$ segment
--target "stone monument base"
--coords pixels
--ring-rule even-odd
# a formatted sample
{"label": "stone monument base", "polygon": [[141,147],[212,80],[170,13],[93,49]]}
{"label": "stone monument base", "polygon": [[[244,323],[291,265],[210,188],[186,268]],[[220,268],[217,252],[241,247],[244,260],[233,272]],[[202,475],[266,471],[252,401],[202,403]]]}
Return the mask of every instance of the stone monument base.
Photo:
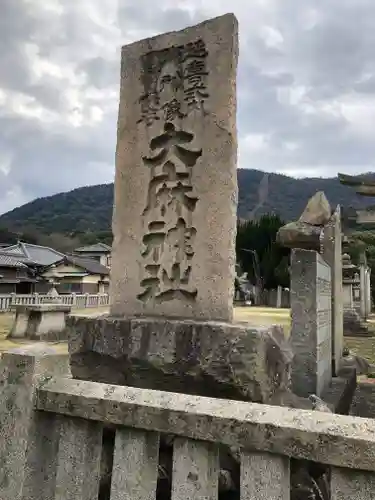
{"label": "stone monument base", "polygon": [[24,338],[47,341],[53,341],[66,340],[65,325],[67,316],[71,310],[71,306],[54,303],[52,304],[22,305],[15,306],[15,319],[10,333],[8,338]]}
{"label": "stone monument base", "polygon": [[97,318],[70,316],[67,321],[67,329],[72,377],[117,385],[125,385],[151,389],[264,403],[269,402],[281,387],[289,385],[289,372],[292,356],[281,326],[256,327],[245,324],[229,324],[218,322],[145,318],[135,318],[127,319],[103,315]]}

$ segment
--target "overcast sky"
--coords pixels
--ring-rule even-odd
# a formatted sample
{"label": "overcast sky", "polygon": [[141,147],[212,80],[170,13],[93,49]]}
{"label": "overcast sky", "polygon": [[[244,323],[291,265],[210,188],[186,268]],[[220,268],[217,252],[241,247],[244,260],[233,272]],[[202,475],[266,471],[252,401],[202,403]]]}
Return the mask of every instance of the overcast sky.
{"label": "overcast sky", "polygon": [[0,0],[0,213],[38,197],[52,194],[84,185],[104,183],[113,181],[121,45],[166,31],[180,29],[208,18],[231,11],[238,17],[240,29],[238,104],[239,166],[298,176],[334,176],[339,171],[357,174],[375,169],[375,0],[58,0]]}

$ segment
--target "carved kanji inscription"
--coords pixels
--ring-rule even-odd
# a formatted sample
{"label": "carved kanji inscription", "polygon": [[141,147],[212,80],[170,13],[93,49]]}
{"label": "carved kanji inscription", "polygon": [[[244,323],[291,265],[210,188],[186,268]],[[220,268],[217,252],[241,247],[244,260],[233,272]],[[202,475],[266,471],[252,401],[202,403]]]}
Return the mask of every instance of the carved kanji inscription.
{"label": "carved kanji inscription", "polygon": [[177,298],[193,302],[197,294],[197,290],[190,282],[190,278],[194,253],[194,240],[196,233],[196,229],[192,224],[192,216],[198,199],[194,194],[192,183],[192,169],[202,154],[202,149],[194,149],[188,146],[194,139],[194,134],[182,130],[178,130],[172,122],[166,122],[162,133],[151,140],[149,146],[150,154],[142,158],[144,165],[150,169],[150,179],[146,204],[142,216],[147,229],[142,239],[143,247],[141,254],[144,262],[143,275],[141,282],[142,292],[138,295],[138,299],[145,302],[153,299],[156,303]]}
{"label": "carved kanji inscription", "polygon": [[143,83],[144,93],[139,99],[140,111],[139,123],[143,122],[148,127],[161,120],[172,121],[176,119],[182,120],[194,109],[204,111],[205,102],[209,97],[207,86],[207,58],[208,52],[202,38],[190,43],[183,46],[176,46],[160,51],[154,51],[142,56]]}

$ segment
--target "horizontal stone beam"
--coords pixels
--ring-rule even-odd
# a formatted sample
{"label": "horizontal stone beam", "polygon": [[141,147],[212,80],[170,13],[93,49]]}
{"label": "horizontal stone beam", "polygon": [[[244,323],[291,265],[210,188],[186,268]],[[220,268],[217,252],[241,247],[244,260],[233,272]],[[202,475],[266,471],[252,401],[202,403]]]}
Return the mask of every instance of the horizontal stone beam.
{"label": "horizontal stone beam", "polygon": [[363,177],[347,175],[347,174],[338,173],[338,178],[340,183],[344,185],[355,186],[360,186],[364,185],[371,186],[375,186],[375,181],[372,179],[368,179],[370,178],[364,179]]}
{"label": "horizontal stone beam", "polygon": [[356,193],[363,196],[375,196],[375,186],[373,185],[360,185],[362,186],[357,186],[355,189]]}
{"label": "horizontal stone beam", "polygon": [[262,451],[336,466],[375,471],[375,420],[273,406],[149,390],[61,378],[51,380],[39,388],[35,405],[36,409],[65,415],[141,429],[178,435],[193,439],[220,443],[248,450]]}
{"label": "horizontal stone beam", "polygon": [[359,224],[375,224],[375,211],[374,209],[372,210],[357,210],[357,214],[356,221]]}

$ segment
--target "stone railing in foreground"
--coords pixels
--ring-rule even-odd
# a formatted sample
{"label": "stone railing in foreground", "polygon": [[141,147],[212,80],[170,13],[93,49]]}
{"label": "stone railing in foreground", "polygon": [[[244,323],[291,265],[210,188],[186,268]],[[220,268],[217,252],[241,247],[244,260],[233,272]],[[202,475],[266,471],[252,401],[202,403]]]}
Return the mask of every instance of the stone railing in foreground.
{"label": "stone railing in foreground", "polygon": [[[35,305],[47,303],[52,301],[56,302],[56,297],[43,294],[15,294],[0,294],[0,312],[5,312],[10,311],[13,306],[22,305]],[[75,308],[80,309],[94,307],[109,306],[109,294],[67,294],[58,296],[59,302],[64,305],[69,305]]]}
{"label": "stone railing in foreground", "polygon": [[241,499],[290,500],[290,458],[305,459],[331,466],[331,500],[367,500],[375,497],[375,420],[240,402],[193,396],[74,380],[66,376],[67,358],[42,345],[6,352],[0,365],[0,417],[2,425],[0,443],[0,497],[9,500],[31,500],[52,498],[62,500],[95,499],[98,495],[102,448],[103,426],[116,426],[110,500],[155,498],[158,470],[160,432],[175,435],[173,448],[172,500],[217,499],[219,470],[218,449],[219,443],[240,449],[240,481]]}

